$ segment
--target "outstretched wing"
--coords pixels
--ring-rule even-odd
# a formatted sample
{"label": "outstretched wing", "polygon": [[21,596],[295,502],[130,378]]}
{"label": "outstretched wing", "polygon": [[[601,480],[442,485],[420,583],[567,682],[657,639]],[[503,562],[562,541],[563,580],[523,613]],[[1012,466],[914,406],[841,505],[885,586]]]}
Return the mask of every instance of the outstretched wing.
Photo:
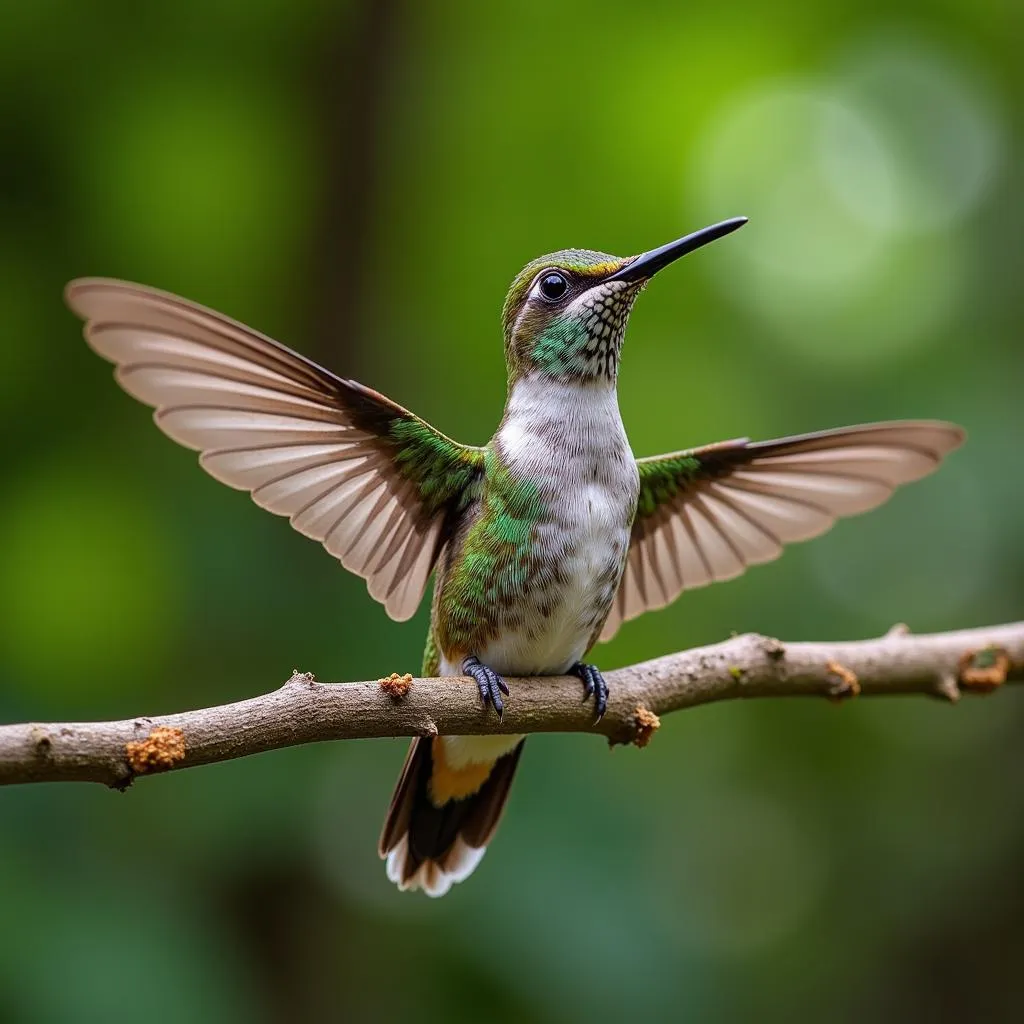
{"label": "outstretched wing", "polygon": [[754,443],[740,439],[639,461],[640,494],[625,574],[600,639],[609,640],[622,622],[670,603],[684,590],[739,576],[748,566],[776,559],[786,543],[809,539],[827,531],[838,518],[859,514],[882,504],[898,486],[923,477],[937,468],[942,458],[963,443],[965,432],[953,424],[925,420],[871,424]]}
{"label": "outstretched wing", "polygon": [[249,491],[257,504],[289,519],[298,531],[317,540],[348,569],[367,579],[370,595],[382,602],[391,618],[404,621],[415,612],[445,538],[446,522],[482,469],[482,450],[458,445],[397,404],[354,381],[342,379],[295,352],[227,317],[172,295],[130,283],[104,279],[83,279],[71,282],[65,291],[69,307],[86,321],[84,336],[94,350],[118,366],[114,377],[129,394],[155,408],[154,421],[170,438],[201,453],[200,464],[214,477],[232,487]]}

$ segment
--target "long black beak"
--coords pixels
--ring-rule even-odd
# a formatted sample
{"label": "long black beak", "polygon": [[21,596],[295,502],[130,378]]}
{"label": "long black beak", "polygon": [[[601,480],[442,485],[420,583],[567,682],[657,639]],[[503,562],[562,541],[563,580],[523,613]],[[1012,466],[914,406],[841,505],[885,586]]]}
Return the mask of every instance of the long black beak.
{"label": "long black beak", "polygon": [[726,236],[747,223],[747,217],[736,217],[699,230],[667,244],[638,256],[629,264],[604,280],[615,281],[634,282],[648,279],[660,270],[680,258],[709,243]]}

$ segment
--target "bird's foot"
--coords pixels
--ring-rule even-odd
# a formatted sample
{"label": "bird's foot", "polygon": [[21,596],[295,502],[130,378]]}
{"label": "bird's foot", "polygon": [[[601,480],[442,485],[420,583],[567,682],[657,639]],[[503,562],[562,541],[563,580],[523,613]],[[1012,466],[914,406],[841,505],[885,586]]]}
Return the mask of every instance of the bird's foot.
{"label": "bird's foot", "polygon": [[503,715],[503,702],[501,694],[509,695],[509,689],[503,678],[492,669],[485,665],[475,656],[470,656],[465,659],[462,664],[463,673],[473,678],[476,682],[485,705],[492,705],[500,720]]}
{"label": "bird's foot", "polygon": [[577,661],[567,672],[581,679],[584,684],[584,702],[593,695],[598,721],[603,717],[607,709],[609,690],[608,685],[599,669],[594,665]]}

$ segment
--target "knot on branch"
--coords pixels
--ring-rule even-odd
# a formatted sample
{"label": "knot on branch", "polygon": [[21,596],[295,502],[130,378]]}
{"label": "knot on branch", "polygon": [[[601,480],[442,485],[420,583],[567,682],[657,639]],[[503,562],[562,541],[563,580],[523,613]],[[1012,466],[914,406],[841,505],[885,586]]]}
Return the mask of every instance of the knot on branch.
{"label": "knot on branch", "polygon": [[49,733],[42,727],[35,726],[31,730],[31,738],[35,752],[39,757],[45,758],[51,755],[53,743]]}
{"label": "knot on branch", "polygon": [[133,773],[138,775],[168,770],[185,757],[185,742],[184,733],[181,729],[164,726],[154,727],[145,739],[127,743],[125,747],[126,759]]}
{"label": "knot on branch", "polygon": [[401,674],[394,672],[388,676],[378,680],[380,688],[393,699],[397,701],[403,699],[409,692],[412,684],[413,676],[409,673]]}
{"label": "knot on branch", "polygon": [[1006,681],[1010,665],[1010,659],[1006,650],[996,645],[989,645],[979,649],[966,651],[958,661],[958,678],[960,685],[981,693],[990,693]]}

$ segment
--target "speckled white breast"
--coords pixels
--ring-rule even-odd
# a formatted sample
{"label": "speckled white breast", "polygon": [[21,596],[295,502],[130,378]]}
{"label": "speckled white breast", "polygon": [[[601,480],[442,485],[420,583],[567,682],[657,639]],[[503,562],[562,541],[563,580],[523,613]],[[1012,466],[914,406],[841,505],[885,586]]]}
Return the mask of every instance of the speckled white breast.
{"label": "speckled white breast", "polygon": [[517,382],[510,397],[507,415],[495,442],[509,471],[536,484],[548,512],[536,529],[536,542],[546,570],[524,591],[517,627],[504,629],[476,656],[500,673],[510,675],[560,674],[582,658],[591,638],[611,607],[625,562],[638,489],[637,469],[620,417],[614,387],[606,382],[572,385],[530,378]]}

